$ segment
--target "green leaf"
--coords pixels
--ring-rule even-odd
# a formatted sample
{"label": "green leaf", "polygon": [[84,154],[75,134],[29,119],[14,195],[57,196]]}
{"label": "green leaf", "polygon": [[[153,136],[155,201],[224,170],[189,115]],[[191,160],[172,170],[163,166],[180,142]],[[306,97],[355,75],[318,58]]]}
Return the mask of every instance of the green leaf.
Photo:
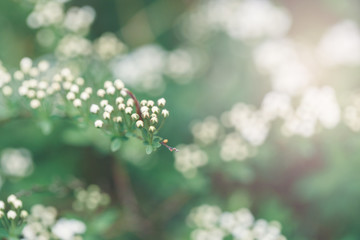
{"label": "green leaf", "polygon": [[153,151],[153,147],[151,145],[147,145],[149,146],[146,146],[146,152],[148,155],[152,153]]}
{"label": "green leaf", "polygon": [[121,145],[122,142],[120,138],[114,138],[111,143],[111,151],[114,152],[120,149]]}

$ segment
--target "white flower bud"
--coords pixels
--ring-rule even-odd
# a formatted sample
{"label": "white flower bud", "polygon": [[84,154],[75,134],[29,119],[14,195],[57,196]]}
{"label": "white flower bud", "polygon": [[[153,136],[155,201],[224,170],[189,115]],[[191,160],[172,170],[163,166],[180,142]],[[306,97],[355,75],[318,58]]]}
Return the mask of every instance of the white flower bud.
{"label": "white flower bud", "polygon": [[60,74],[56,74],[53,76],[53,80],[56,82],[61,82],[62,80],[62,78]]}
{"label": "white flower bud", "polygon": [[118,105],[118,109],[121,110],[125,110],[125,106],[126,108],[125,104],[122,103]]}
{"label": "white flower bud", "polygon": [[106,105],[104,110],[107,112],[112,113],[114,109],[113,106],[109,105]]}
{"label": "white flower bud", "polygon": [[17,215],[15,211],[11,210],[10,209],[7,213],[7,218],[11,220],[14,220],[15,219]]}
{"label": "white flower bud", "polygon": [[110,119],[110,113],[109,112],[105,112],[103,113],[103,117],[106,121],[106,119]]}
{"label": "white flower bud", "polygon": [[38,99],[42,99],[46,97],[46,93],[44,91],[40,90],[38,92],[37,90],[36,96]]}
{"label": "white flower bud", "polygon": [[97,92],[97,96],[102,97],[104,97],[106,93],[104,89],[99,89]]}
{"label": "white flower bud", "polygon": [[107,94],[111,95],[115,95],[114,94],[116,90],[115,87],[111,86],[106,89]]}
{"label": "white flower bud", "polygon": [[133,108],[131,107],[126,107],[125,110],[126,115],[127,114],[131,114],[133,110]]}
{"label": "white flower bud", "polygon": [[32,99],[30,103],[30,107],[34,109],[36,109],[40,107],[41,103],[38,99]]}
{"label": "white flower bud", "polygon": [[104,106],[108,105],[108,100],[104,99],[100,101],[100,106],[102,107],[106,107]]}
{"label": "white flower bud", "polygon": [[138,120],[136,123],[136,125],[138,128],[142,128],[144,125],[144,124],[142,120]]}
{"label": "white flower bud", "polygon": [[125,102],[123,101],[125,100],[121,97],[117,97],[115,101],[117,105],[118,104]]}
{"label": "white flower bud", "polygon": [[147,100],[141,100],[140,105],[142,106],[146,106],[147,104]]}
{"label": "white flower bud", "polygon": [[150,132],[155,132],[156,128],[154,126],[150,126],[149,129]]}
{"label": "white flower bud", "polygon": [[0,201],[0,210],[4,210],[5,208],[5,203],[2,201]]}
{"label": "white flower bud", "polygon": [[147,106],[149,107],[153,107],[154,105],[154,101],[150,100],[147,102]]}
{"label": "white flower bud", "polygon": [[69,90],[71,87],[72,86],[71,82],[64,82],[62,85],[65,90]]}
{"label": "white flower bud", "polygon": [[30,58],[26,57],[22,59],[21,58],[20,65],[20,69],[25,73],[29,72],[32,66],[32,60]]}
{"label": "white flower bud", "polygon": [[4,86],[2,90],[3,94],[6,96],[10,96],[13,92],[12,88],[9,86]]}
{"label": "white flower bud", "polygon": [[158,123],[158,119],[155,117],[154,117],[150,119],[150,122],[153,124]]}
{"label": "white flower bud", "polygon": [[67,100],[71,101],[75,99],[76,97],[75,93],[73,92],[68,92],[66,96]]}
{"label": "white flower bud", "polygon": [[158,106],[163,107],[165,106],[166,102],[167,101],[163,98],[160,98],[160,100],[159,98],[157,102]]}
{"label": "white flower bud", "polygon": [[80,94],[80,98],[85,101],[89,99],[90,97],[90,95],[86,92],[85,91]]}
{"label": "white flower bud", "polygon": [[85,92],[89,94],[90,96],[92,94],[93,90],[91,87],[86,87],[84,91]]}
{"label": "white flower bud", "polygon": [[79,91],[79,86],[75,84],[73,84],[70,89],[71,92],[78,93]]}
{"label": "white flower bud", "polygon": [[75,83],[80,86],[84,85],[85,81],[82,77],[78,77],[77,79],[76,77]]}
{"label": "white flower bud", "polygon": [[26,96],[29,98],[34,98],[36,94],[36,92],[35,91],[31,89],[32,90],[28,90]]}
{"label": "white flower bud", "polygon": [[120,80],[118,79],[117,78],[114,82],[115,87],[119,90],[122,90],[120,89],[124,88],[124,83]]}
{"label": "white flower bud", "polygon": [[8,196],[7,201],[9,203],[13,203],[16,199],[17,201],[17,197],[14,195],[12,194]]}
{"label": "white flower bud", "polygon": [[138,120],[139,119],[139,115],[136,113],[134,113],[131,115],[131,119],[134,120]]}
{"label": "white flower bud", "polygon": [[82,106],[82,103],[80,99],[75,99],[73,102],[74,107],[78,107],[77,108]]}
{"label": "white flower bud", "polygon": [[90,112],[95,114],[99,112],[98,111],[100,110],[100,107],[98,105],[94,104],[93,103],[90,107]]}
{"label": "white flower bud", "polygon": [[161,114],[162,114],[163,117],[166,118],[169,116],[169,111],[165,109],[163,109]]}
{"label": "white flower bud", "polygon": [[159,109],[157,106],[155,106],[151,108],[151,111],[154,113],[158,114],[160,110]]}
{"label": "white flower bud", "polygon": [[28,90],[28,88],[24,86],[20,86],[18,90],[20,96],[25,96],[27,94]]}
{"label": "white flower bud", "polygon": [[96,120],[94,123],[95,127],[97,128],[101,128],[103,125],[103,121],[101,120]]}
{"label": "white flower bud", "polygon": [[16,71],[14,74],[14,78],[17,80],[23,80],[24,79],[24,75],[23,72],[19,71]]}
{"label": "white flower bud", "polygon": [[127,100],[127,106],[132,107],[133,107],[134,104],[134,100],[131,98]]}
{"label": "white flower bud", "polygon": [[31,68],[29,71],[29,75],[32,77],[37,77],[39,74],[39,70],[36,68]]}
{"label": "white flower bud", "polygon": [[22,201],[18,199],[17,199],[13,201],[12,204],[13,205],[15,209],[21,208],[23,205]]}
{"label": "white flower bud", "polygon": [[143,118],[149,118],[150,116],[149,112],[143,112],[142,115]]}
{"label": "white flower bud", "polygon": [[43,60],[38,63],[38,67],[41,72],[44,72],[48,70],[50,66],[49,62],[45,60]]}
{"label": "white flower bud", "polygon": [[110,81],[105,81],[104,84],[104,88],[106,89],[113,86],[113,83]]}
{"label": "white flower bud", "polygon": [[28,212],[26,210],[22,210],[20,213],[20,217],[24,219],[24,218],[28,217]]}
{"label": "white flower bud", "polygon": [[115,117],[113,118],[114,122],[119,122],[117,123],[122,122],[122,117],[120,116]]}

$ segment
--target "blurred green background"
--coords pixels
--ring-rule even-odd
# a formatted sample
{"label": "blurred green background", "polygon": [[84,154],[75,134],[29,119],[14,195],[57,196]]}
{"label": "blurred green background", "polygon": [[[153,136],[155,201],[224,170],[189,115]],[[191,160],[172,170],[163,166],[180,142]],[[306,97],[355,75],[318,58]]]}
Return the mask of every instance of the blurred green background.
{"label": "blurred green background", "polygon": [[[221,127],[219,139],[208,145],[197,142],[192,133],[192,127],[197,120],[202,120],[209,116],[214,116],[221,122],[222,114],[230,110],[235,103],[242,102],[260,108],[265,95],[276,88],[268,75],[259,70],[254,59],[254,49],[266,40],[286,38],[296,43],[299,54],[314,76],[302,91],[289,93],[294,107],[298,105],[307,87],[328,85],[335,90],[342,116],[350,96],[359,90],[359,64],[324,67],[315,60],[313,54],[324,33],[336,23],[349,19],[358,25],[360,20],[360,2],[355,0],[336,1],[332,0],[306,1],[286,0],[271,1],[273,5],[282,9],[292,18],[290,28],[278,36],[236,37],[237,31],[232,35],[221,27],[226,17],[226,6],[244,1],[223,1],[211,14],[220,18],[209,23],[191,22],[192,14],[210,1],[176,0],[74,0],[64,3],[65,9],[75,6],[91,6],[96,12],[96,17],[88,33],[83,36],[94,42],[104,33],[112,31],[127,47],[119,61],[144,46],[157,45],[166,55],[178,49],[186,49],[192,58],[191,66],[194,72],[177,77],[163,72],[157,73],[162,79],[158,85],[163,90],[157,91],[146,87],[146,78],[129,86],[138,96],[156,99],[161,96],[166,98],[170,116],[161,132],[161,136],[168,138],[171,146],[196,143],[208,155],[209,163],[199,168],[197,174],[190,178],[184,177],[174,166],[174,153],[162,148],[150,155],[146,154],[141,142],[137,140],[127,141],[116,154],[109,151],[110,140],[96,129],[83,129],[70,121],[53,118],[49,119],[51,131],[43,132],[38,118],[3,121],[0,127],[0,151],[7,148],[25,148],[30,150],[34,163],[34,173],[24,178],[3,177],[1,197],[38,185],[45,185],[55,181],[71,181],[75,178],[86,184],[97,184],[112,197],[111,209],[118,214],[116,219],[105,220],[106,229],[98,239],[190,239],[191,228],[186,225],[186,217],[193,207],[206,203],[220,206],[224,210],[230,211],[245,207],[250,209],[256,218],[280,221],[284,235],[291,240],[360,240],[360,216],[358,212],[360,199],[359,174],[360,134],[348,128],[346,120],[340,120],[335,128],[325,129],[317,123],[315,133],[310,136],[283,136],[283,120],[272,120],[267,139],[259,146],[254,146],[256,154],[250,155],[243,161],[223,161],[220,156],[222,140],[229,128]],[[38,29],[32,29],[27,24],[27,18],[34,8],[34,2],[19,0],[2,0],[0,4],[0,59],[6,68],[15,70],[23,57],[54,59],[57,42],[64,34],[61,29],[49,27],[55,34],[55,41],[47,46],[38,43]],[[81,65],[85,76],[89,76],[93,81],[102,82],[116,76],[117,60],[101,62],[80,58],[62,60],[64,65],[76,61]],[[64,214],[71,214],[72,195],[59,197],[44,192],[22,198],[27,207],[37,203],[56,206]],[[135,201],[142,218],[138,220],[131,205]],[[127,202],[124,198],[117,199],[119,195],[135,197]],[[157,51],[149,53],[149,59],[156,58]],[[6,111],[2,109],[1,117],[6,120]],[[114,173],[114,168],[119,168],[120,177]],[[290,71],[290,75],[297,76],[297,72]],[[295,83],[295,89],[304,87]]]}

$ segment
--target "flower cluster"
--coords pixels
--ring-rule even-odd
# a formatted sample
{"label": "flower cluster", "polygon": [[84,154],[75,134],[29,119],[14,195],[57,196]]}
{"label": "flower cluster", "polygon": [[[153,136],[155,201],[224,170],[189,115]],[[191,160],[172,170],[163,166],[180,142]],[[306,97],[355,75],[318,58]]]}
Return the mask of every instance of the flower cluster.
{"label": "flower cluster", "polygon": [[249,210],[244,208],[233,212],[223,212],[218,206],[203,205],[194,209],[193,209],[188,217],[188,221],[189,225],[196,229],[191,232],[191,239],[196,240],[221,240],[229,238],[240,240],[246,239],[259,240],[287,240],[281,233],[281,225],[277,222],[268,222],[262,219],[256,220]]}
{"label": "flower cluster", "polygon": [[208,157],[205,151],[201,150],[197,145],[193,144],[191,145],[181,145],[177,147],[182,150],[180,151],[175,153],[175,166],[177,170],[181,172],[184,176],[190,178],[195,176],[197,172],[197,168],[206,165],[208,161]]}
{"label": "flower cluster", "polygon": [[79,211],[94,211],[101,207],[107,206],[110,202],[110,198],[108,194],[104,193],[101,192],[99,187],[96,185],[91,185],[86,189],[78,189],[75,191],[75,195],[76,199],[73,203],[73,206],[74,210]]}
{"label": "flower cluster", "polygon": [[23,204],[21,200],[19,199],[14,195],[10,195],[7,199],[7,203],[6,205],[4,201],[0,201],[0,221],[3,227],[7,232],[9,236],[14,237],[18,236],[21,229],[25,221],[28,216],[28,212],[27,211],[23,209]]}
{"label": "flower cluster", "polygon": [[84,223],[78,220],[72,219],[68,219],[62,218],[57,220],[57,210],[53,207],[46,207],[39,204],[32,207],[30,215],[28,216],[27,223],[23,229],[22,232],[24,239],[29,240],[39,240],[37,239],[46,240],[54,239],[65,240],[74,239],[78,240],[82,239],[81,235],[86,232],[86,227]]}
{"label": "flower cluster", "polygon": [[33,163],[30,151],[26,149],[15,149],[7,148],[2,151],[0,161],[2,174],[12,177],[23,177],[27,176],[31,174],[33,170]]}
{"label": "flower cluster", "polygon": [[5,83],[0,87],[6,100],[11,94],[13,98],[20,97],[19,105],[24,104],[32,109],[37,110],[44,116],[53,114],[55,110],[63,109],[63,115],[80,115],[83,122],[89,122],[93,121],[94,126],[103,130],[113,136],[115,140],[114,147],[116,151],[119,147],[119,138],[127,138],[133,136],[143,140],[148,146],[148,152],[151,152],[160,146],[161,138],[155,136],[163,125],[166,119],[169,115],[169,111],[165,107],[166,101],[163,97],[155,101],[146,99],[139,101],[131,91],[127,89],[122,81],[118,79],[114,81],[105,81],[103,88],[96,89],[86,86],[84,78],[77,77],[67,68],[60,69],[60,72],[49,76],[45,72],[49,69],[50,65],[47,61],[41,61],[35,66],[30,58],[23,58],[20,63],[20,69],[14,73],[14,80],[9,79],[9,75],[3,68],[0,82]]}

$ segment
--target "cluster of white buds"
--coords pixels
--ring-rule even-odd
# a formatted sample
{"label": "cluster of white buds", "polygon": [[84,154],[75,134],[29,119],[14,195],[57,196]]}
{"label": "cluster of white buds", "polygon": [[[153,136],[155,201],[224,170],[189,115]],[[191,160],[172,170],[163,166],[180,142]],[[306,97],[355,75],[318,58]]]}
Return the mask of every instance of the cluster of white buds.
{"label": "cluster of white buds", "polygon": [[27,211],[23,209],[23,204],[21,200],[19,199],[14,195],[10,195],[7,199],[7,203],[3,202],[5,201],[0,201],[0,221],[3,226],[3,228],[7,230],[10,235],[17,231],[19,227],[20,228],[21,228],[25,220],[28,216],[28,212]]}
{"label": "cluster of white buds", "polygon": [[31,109],[39,109],[49,115],[56,109],[63,109],[63,114],[71,116],[76,115],[81,115],[81,121],[88,122],[92,122],[96,128],[101,128],[106,132],[116,138],[125,138],[132,136],[143,139],[145,144],[151,145],[154,150],[159,146],[161,138],[157,138],[153,141],[157,133],[163,125],[165,120],[169,116],[169,112],[165,107],[166,101],[163,97],[156,101],[150,100],[144,100],[138,101],[134,94],[126,88],[123,82],[119,79],[112,81],[105,81],[102,88],[96,89],[87,86],[84,79],[73,74],[69,68],[63,68],[57,73],[49,75],[50,64],[46,61],[40,61],[36,66],[30,58],[23,58],[20,63],[20,69],[13,74],[13,78],[7,73],[6,69],[0,66],[0,86],[4,95],[10,95],[16,92],[19,97],[19,105],[25,102],[27,108],[29,105]]}
{"label": "cluster of white buds", "polygon": [[86,189],[77,189],[75,193],[76,200],[73,202],[73,206],[74,210],[79,211],[94,211],[101,207],[107,206],[110,202],[110,198],[108,194],[101,192],[100,189],[97,185],[91,185]]}

